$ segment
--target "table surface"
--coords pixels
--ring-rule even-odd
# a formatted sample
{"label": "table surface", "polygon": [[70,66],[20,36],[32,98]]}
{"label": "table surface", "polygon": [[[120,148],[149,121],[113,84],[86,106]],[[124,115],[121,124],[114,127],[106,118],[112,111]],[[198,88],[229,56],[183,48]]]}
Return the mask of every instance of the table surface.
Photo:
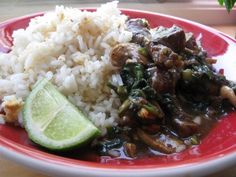
{"label": "table surface", "polygon": [[[3,177],[48,177],[46,176],[38,173],[32,170],[22,166],[21,165],[3,158],[0,153],[0,176]],[[23,9],[14,12],[16,13],[10,13],[8,8],[8,11],[4,11],[4,10],[1,5],[5,4],[1,4],[1,3],[6,1],[1,1],[3,2],[0,2],[0,22],[10,18],[19,16],[25,14],[33,13],[34,12],[41,11],[41,10],[29,8],[22,10]],[[226,25],[212,26],[212,27],[229,35],[230,36],[235,37],[236,29],[236,24],[232,25]],[[231,177],[235,177],[236,175],[236,166],[227,169],[221,172],[216,173],[209,176],[210,177],[220,177],[224,176]],[[49,5],[43,7],[43,10],[47,10],[53,5],[51,4],[47,4]],[[10,5],[14,6],[14,3]],[[7,6],[6,2],[5,6]]]}

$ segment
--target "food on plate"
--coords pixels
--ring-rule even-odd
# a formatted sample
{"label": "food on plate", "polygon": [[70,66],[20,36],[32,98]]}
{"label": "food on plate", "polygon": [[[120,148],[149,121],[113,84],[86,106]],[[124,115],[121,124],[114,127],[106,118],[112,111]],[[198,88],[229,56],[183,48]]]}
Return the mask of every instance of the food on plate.
{"label": "food on plate", "polygon": [[[0,82],[1,116],[6,122],[18,124],[26,128],[30,137],[34,142],[50,149],[61,150],[87,143],[86,149],[102,156],[109,156],[116,158],[134,159],[152,155],[160,155],[176,153],[201,142],[201,138],[205,136],[222,115],[234,110],[236,103],[235,89],[236,85],[214,70],[213,65],[218,61],[210,57],[193,34],[176,25],[169,27],[158,26],[154,28],[150,26],[148,20],[141,18],[130,18],[122,14],[118,8],[116,1],[103,5],[94,12],[83,11],[71,8],[57,7],[55,12],[50,12],[31,20],[27,28],[18,30],[13,33],[13,44],[11,52],[7,54],[0,54]],[[47,138],[58,138],[57,143],[43,140],[44,130],[48,130]],[[68,145],[57,146],[68,138],[72,138]],[[58,109],[63,115],[57,119],[54,114]],[[55,108],[49,109],[56,101],[59,97],[59,101]],[[49,92],[45,92],[45,87],[50,87]],[[24,107],[23,118],[22,124],[22,111]],[[75,110],[75,105],[81,112]],[[54,125],[53,120],[59,120]],[[39,126],[39,131],[33,126]],[[86,129],[83,135],[82,127]],[[97,137],[99,130],[102,134]],[[71,133],[64,133],[67,129]],[[77,141],[78,136],[83,138]],[[37,97],[34,93],[40,93]],[[43,113],[45,108],[47,115]],[[40,125],[44,125],[41,131]],[[65,108],[65,104],[70,106]],[[95,138],[90,143],[91,138]],[[82,120],[82,124],[78,123]]]}

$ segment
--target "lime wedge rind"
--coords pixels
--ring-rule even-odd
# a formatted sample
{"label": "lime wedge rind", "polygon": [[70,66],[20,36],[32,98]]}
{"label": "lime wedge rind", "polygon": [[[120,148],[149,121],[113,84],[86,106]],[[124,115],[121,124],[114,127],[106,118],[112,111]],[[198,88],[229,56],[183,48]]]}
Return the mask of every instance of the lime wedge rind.
{"label": "lime wedge rind", "polygon": [[[46,148],[53,150],[66,150],[74,148],[85,144],[95,137],[99,136],[100,132],[97,127],[92,124],[80,110],[71,103],[59,92],[56,89],[47,79],[43,79],[38,82],[30,94],[25,101],[23,113],[23,119],[26,130],[29,134],[29,138],[36,143]],[[47,118],[41,122],[40,115],[35,116],[35,111],[37,115],[38,114],[36,109],[43,110],[46,105],[37,97],[38,95],[42,96],[45,92],[45,99],[49,99],[56,106],[52,106],[52,109],[57,109],[52,111],[51,109],[52,113],[49,112],[43,115]],[[60,135],[58,132],[60,132],[62,136],[61,137],[66,137],[65,139],[53,139],[54,136],[50,136],[49,137],[50,133],[57,135],[54,137],[60,137]],[[63,112],[64,109],[70,110],[67,116],[59,114],[56,112]],[[53,128],[47,135],[49,127],[55,128],[55,133]],[[64,132],[69,134],[67,136],[62,135]],[[55,121],[58,126],[53,126],[53,122],[55,125]],[[37,100],[40,100],[40,103],[37,103]],[[66,127],[70,125],[72,127]],[[48,104],[48,100],[46,101]],[[74,128],[74,130],[70,128]]]}

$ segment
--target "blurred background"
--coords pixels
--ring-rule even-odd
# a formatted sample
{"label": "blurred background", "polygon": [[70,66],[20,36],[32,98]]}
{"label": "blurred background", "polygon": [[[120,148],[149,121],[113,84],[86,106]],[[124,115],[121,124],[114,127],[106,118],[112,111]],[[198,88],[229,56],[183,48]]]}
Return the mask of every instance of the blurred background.
{"label": "blurred background", "polygon": [[[136,9],[155,12],[162,13],[184,18],[208,25],[212,26],[219,30],[223,31],[232,36],[235,36],[236,26],[236,11],[235,9],[228,13],[225,8],[219,5],[217,0],[120,0],[119,7],[122,8]],[[61,5],[80,8],[85,7],[96,7],[103,3],[108,2],[113,0],[0,0],[0,21],[4,21],[11,18],[33,13],[38,12],[53,10],[56,5]]]}
{"label": "blurred background", "polygon": [[[236,10],[232,11],[230,14],[226,11],[224,7],[219,6],[217,0],[120,0],[119,7],[122,8],[127,8],[145,10],[162,13],[168,14],[193,20],[202,23],[210,25],[227,24],[231,24],[236,23]],[[102,3],[109,2],[109,0],[0,0],[0,17],[1,21],[12,17],[19,16],[26,14],[42,11],[52,10],[56,5],[62,5],[74,7],[95,7]]]}

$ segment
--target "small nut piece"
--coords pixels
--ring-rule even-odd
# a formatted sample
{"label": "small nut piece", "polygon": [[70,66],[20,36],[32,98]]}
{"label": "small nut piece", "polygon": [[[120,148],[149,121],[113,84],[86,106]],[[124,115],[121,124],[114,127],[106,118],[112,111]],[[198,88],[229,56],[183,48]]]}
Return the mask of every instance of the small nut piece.
{"label": "small nut piece", "polygon": [[136,145],[132,143],[125,143],[124,146],[125,151],[126,155],[132,158],[134,158],[136,155]]}

